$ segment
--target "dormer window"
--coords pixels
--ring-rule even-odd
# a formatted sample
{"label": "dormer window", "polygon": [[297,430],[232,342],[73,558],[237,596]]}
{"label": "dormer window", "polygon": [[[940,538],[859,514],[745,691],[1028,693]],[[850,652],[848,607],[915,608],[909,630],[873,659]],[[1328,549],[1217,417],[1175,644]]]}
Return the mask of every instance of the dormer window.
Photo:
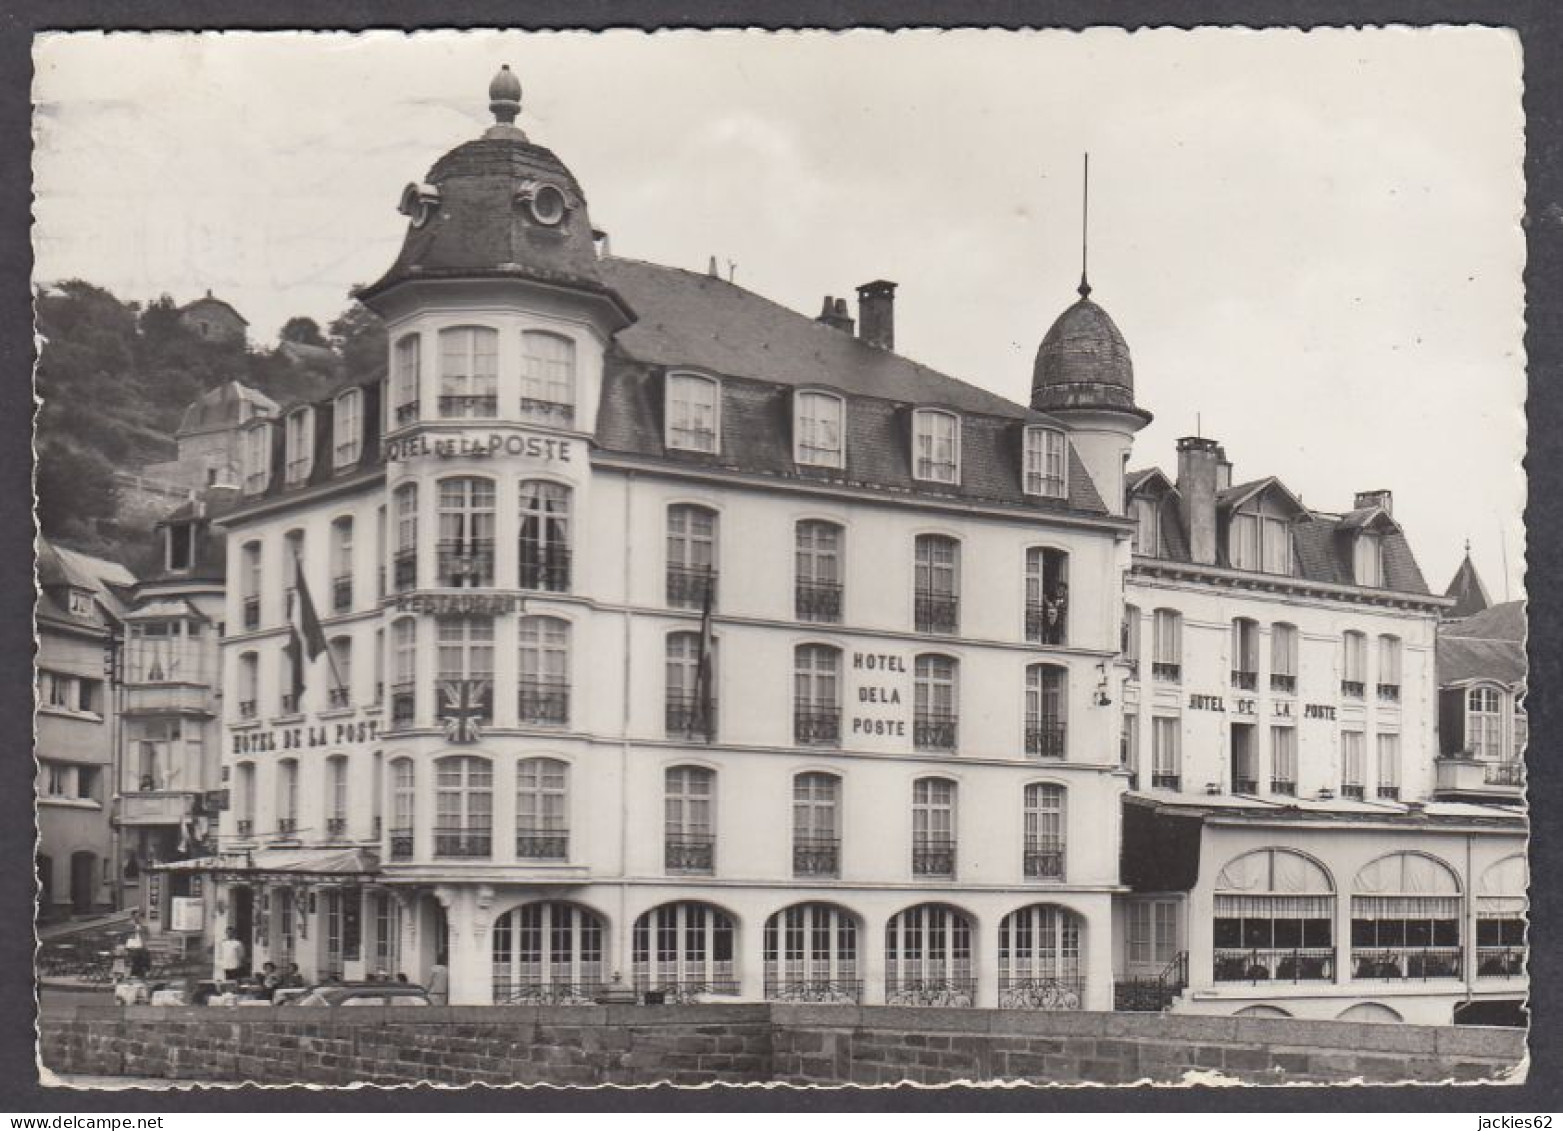
{"label": "dormer window", "polygon": [[286,483],[291,486],[306,481],[312,471],[314,450],[313,433],[314,414],[312,409],[302,408],[287,416],[285,423],[286,448],[285,453],[285,469]]}
{"label": "dormer window", "polygon": [[1067,493],[1067,439],[1061,431],[1047,428],[1031,427],[1025,430],[1024,457],[1024,490],[1026,494],[1054,498],[1064,498]]}
{"label": "dormer window", "polygon": [[193,563],[194,527],[188,523],[171,523],[165,529],[165,556],[166,568],[175,571],[191,570]]}
{"label": "dormer window", "polygon": [[1283,517],[1257,511],[1235,513],[1232,517],[1229,538],[1229,556],[1233,568],[1276,574],[1293,574],[1292,532],[1290,523]]}
{"label": "dormer window", "polygon": [[1159,499],[1136,497],[1131,504],[1131,515],[1136,524],[1132,540],[1132,552],[1146,556],[1159,558],[1163,553],[1161,532]]}
{"label": "dormer window", "polygon": [[89,589],[71,588],[68,593],[68,607],[71,615],[96,619],[97,610],[93,594]]}
{"label": "dormer window", "polygon": [[843,438],[844,404],[840,397],[821,392],[804,391],[795,394],[795,460],[800,465],[839,468],[844,466],[844,447]]}
{"label": "dormer window", "polygon": [[950,413],[936,410],[917,410],[914,416],[914,478],[926,481],[953,484],[959,482],[960,433],[958,417]]}
{"label": "dormer window", "polygon": [[1382,588],[1384,584],[1382,537],[1379,533],[1363,531],[1357,535],[1354,550],[1354,577],[1358,585],[1373,588]]}
{"label": "dormer window", "polygon": [[261,424],[250,428],[244,435],[244,493],[257,494],[263,492],[268,487],[271,471],[271,425]]}
{"label": "dormer window", "polygon": [[666,446],[671,449],[715,454],[719,448],[720,423],[718,383],[713,379],[692,374],[676,373],[667,377],[667,399]]}
{"label": "dormer window", "polygon": [[334,414],[334,468],[341,469],[358,463],[362,448],[362,392],[356,388],[341,394],[336,400]]}

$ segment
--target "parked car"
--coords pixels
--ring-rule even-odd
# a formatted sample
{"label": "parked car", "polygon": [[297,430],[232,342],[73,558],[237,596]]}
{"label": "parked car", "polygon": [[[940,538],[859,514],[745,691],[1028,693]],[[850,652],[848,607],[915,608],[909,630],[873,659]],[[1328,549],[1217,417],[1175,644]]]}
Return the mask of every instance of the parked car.
{"label": "parked car", "polygon": [[365,982],[327,983],[314,986],[281,1003],[287,1007],[312,1006],[351,1007],[376,1006],[428,1006],[433,1004],[423,986],[406,983]]}

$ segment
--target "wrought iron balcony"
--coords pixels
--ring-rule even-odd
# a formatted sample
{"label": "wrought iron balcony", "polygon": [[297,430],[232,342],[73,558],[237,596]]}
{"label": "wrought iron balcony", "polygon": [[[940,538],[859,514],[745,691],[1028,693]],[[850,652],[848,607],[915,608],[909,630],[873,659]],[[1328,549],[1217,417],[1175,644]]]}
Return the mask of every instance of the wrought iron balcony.
{"label": "wrought iron balcony", "polygon": [[1233,687],[1239,690],[1251,691],[1256,690],[1258,682],[1258,672],[1250,670],[1232,669],[1231,674],[1231,683]]}
{"label": "wrought iron balcony", "polygon": [[960,626],[960,598],[953,594],[919,590],[915,595],[915,630],[922,633],[952,635],[958,634]]}
{"label": "wrought iron balcony", "polygon": [[765,1000],[794,1003],[829,1004],[858,1004],[862,999],[863,981],[858,979],[816,979],[801,977],[767,978],[764,984]]}
{"label": "wrought iron balcony", "polygon": [[277,832],[282,835],[287,836],[291,836],[297,832],[297,819],[293,817],[279,817],[277,820]]}
{"label": "wrought iron balcony", "polygon": [[1065,848],[1061,839],[1028,843],[1025,847],[1023,857],[1023,870],[1026,878],[1059,881],[1065,879]]}
{"label": "wrought iron balcony", "polygon": [[705,607],[707,590],[711,595],[711,605],[715,608],[718,591],[718,573],[713,569],[668,566],[666,580],[666,598],[670,607],[701,610]]}
{"label": "wrought iron balcony", "polygon": [[347,612],[351,609],[353,601],[353,578],[351,574],[335,576],[332,583],[332,601],[333,611],[339,613]]}
{"label": "wrought iron balcony", "polygon": [[242,603],[242,621],[244,630],[252,630],[258,628],[260,623],[260,600],[259,595],[244,597]]}
{"label": "wrought iron balcony", "polygon": [[571,551],[563,546],[541,546],[534,542],[523,540],[520,545],[519,564],[519,587],[524,590],[546,592],[568,592],[571,584]]}
{"label": "wrought iron balcony", "polygon": [[492,846],[492,833],[490,828],[471,829],[463,827],[436,827],[434,831],[435,853],[436,857],[457,858],[487,858],[491,856]]}
{"label": "wrought iron balcony", "polygon": [[1234,777],[1232,783],[1232,789],[1234,793],[1243,794],[1257,794],[1259,790],[1259,783],[1257,777]]}
{"label": "wrought iron balcony", "polygon": [[1365,786],[1359,783],[1343,783],[1341,790],[1341,797],[1347,799],[1364,799],[1365,795]]}
{"label": "wrought iron balcony", "polygon": [[953,838],[917,838],[913,845],[913,875],[921,877],[953,877],[956,869],[957,843]]}
{"label": "wrought iron balcony", "polygon": [[819,623],[839,623],[842,618],[842,604],[843,586],[838,582],[812,581],[799,580],[795,584],[795,614],[798,620]]}
{"label": "wrought iron balcony", "polygon": [[575,417],[574,405],[537,398],[522,396],[519,402],[520,415],[524,419],[560,427],[569,427],[573,425]]}
{"label": "wrought iron balcony", "polygon": [[1296,677],[1292,675],[1272,673],[1270,677],[1270,687],[1272,691],[1285,694],[1295,694],[1297,684]]}
{"label": "wrought iron balcony", "polygon": [[1380,702],[1389,703],[1399,703],[1401,699],[1401,686],[1397,683],[1380,683],[1376,685],[1377,695]]}
{"label": "wrought iron balcony", "polygon": [[951,751],[957,747],[958,716],[947,713],[930,713],[918,713],[914,717],[914,747],[919,750]]}
{"label": "wrought iron balcony", "polygon": [[491,418],[497,415],[498,399],[496,394],[448,394],[438,396],[438,412],[442,418]]}
{"label": "wrought iron balcony", "polygon": [[1052,607],[1050,620],[1050,607],[1044,602],[1027,602],[1025,613],[1025,637],[1028,642],[1057,646],[1067,644],[1067,615],[1062,606],[1056,605]]}
{"label": "wrought iron balcony", "polygon": [[1426,980],[1440,978],[1460,978],[1462,974],[1462,951],[1460,947],[1354,947],[1352,951],[1353,978],[1368,980]]}
{"label": "wrought iron balcony", "polygon": [[1083,1008],[1085,980],[1079,977],[1039,978],[1017,978],[1009,977],[999,979],[999,1009],[1023,1009],[1049,1011],[1077,1011]]}
{"label": "wrought iron balcony", "polygon": [[1213,977],[1216,982],[1244,982],[1279,981],[1283,982],[1328,981],[1333,979],[1334,949],[1327,947],[1311,948],[1216,948],[1213,957]]}
{"label": "wrought iron balcony", "polygon": [[393,558],[393,578],[395,590],[400,591],[416,588],[418,571],[417,564],[417,551],[414,547],[397,550]]}
{"label": "wrought iron balcony", "polygon": [[1484,784],[1517,787],[1525,785],[1525,766],[1522,760],[1512,760],[1487,763],[1484,767]]}
{"label": "wrought iron balcony", "polygon": [[1271,792],[1275,794],[1289,796],[1296,796],[1297,788],[1295,781],[1285,780],[1272,780],[1271,785]]}
{"label": "wrought iron balcony", "polygon": [[254,719],[257,715],[257,702],[253,699],[240,700],[238,704],[239,715],[241,719]]}
{"label": "wrought iron balcony", "polygon": [[891,975],[886,977],[886,1004],[893,1006],[923,1006],[957,1008],[969,1008],[975,1006],[978,981],[974,978],[914,978]]}
{"label": "wrought iron balcony", "polygon": [[714,870],[714,837],[710,834],[680,833],[668,835],[665,841],[665,870],[671,873],[698,874],[711,874]]}
{"label": "wrought iron balcony", "polygon": [[1365,682],[1354,680],[1341,680],[1341,694],[1346,697],[1360,699],[1365,698]]}
{"label": "wrought iron balcony", "polygon": [[607,987],[601,980],[576,983],[532,981],[513,983],[504,978],[496,978],[493,983],[493,999],[496,1004],[521,1005],[580,1006],[594,1005]]}
{"label": "wrought iron balcony", "polygon": [[794,703],[794,740],[797,745],[812,746],[839,746],[841,730],[841,709],[835,706],[806,703]]}
{"label": "wrought iron balcony", "polygon": [[516,855],[519,860],[552,860],[561,861],[568,859],[569,832],[565,830],[550,829],[546,830],[519,829],[516,838]]}
{"label": "wrought iron balcony", "polygon": [[1067,726],[1063,721],[1044,719],[1040,721],[1028,722],[1025,729],[1025,750],[1029,757],[1047,759],[1063,759],[1066,755]]}
{"label": "wrought iron balcony", "polygon": [[488,539],[470,539],[463,541],[446,540],[438,542],[437,571],[438,584],[445,587],[487,587],[494,583],[494,542]]}
{"label": "wrought iron balcony", "polygon": [[1399,800],[1400,796],[1400,787],[1393,785],[1386,785],[1382,784],[1377,787],[1376,796],[1380,799],[1395,800]]}
{"label": "wrought iron balcony", "polygon": [[1152,662],[1152,673],[1155,680],[1165,682],[1181,682],[1181,663]]}
{"label": "wrought iron balcony", "polygon": [[521,680],[518,685],[518,717],[520,722],[527,724],[562,726],[569,722],[570,702],[570,687],[566,683],[542,680]]}
{"label": "wrought iron balcony", "polygon": [[736,996],[740,991],[736,978],[690,979],[666,978],[637,974],[635,980],[637,1003],[646,1005],[681,1004],[697,1004],[710,998]]}
{"label": "wrought iron balcony", "polygon": [[239,837],[249,837],[253,835],[254,829],[254,823],[253,819],[245,818],[236,821],[236,832]]}
{"label": "wrought iron balcony", "polygon": [[696,695],[685,693],[669,693],[665,702],[665,728],[667,736],[671,737],[712,741],[716,732],[717,712],[715,703],[704,704]]}
{"label": "wrought iron balcony", "polygon": [[418,419],[419,411],[418,401],[415,399],[410,402],[397,405],[394,411],[396,427],[400,427],[413,423]]}
{"label": "wrought iron balcony", "polygon": [[391,859],[398,860],[412,859],[414,852],[414,831],[410,828],[391,829],[389,836],[389,854]]}
{"label": "wrought iron balcony", "polygon": [[383,820],[381,816],[376,815],[371,818],[371,834],[372,838],[377,840],[382,836]]}
{"label": "wrought iron balcony", "polygon": [[391,721],[396,724],[411,724],[415,718],[415,686],[409,682],[402,684],[393,684],[391,692]]}
{"label": "wrought iron balcony", "polygon": [[833,877],[839,875],[840,839],[835,837],[794,835],[793,846],[793,873],[795,877]]}
{"label": "wrought iron balcony", "polygon": [[329,705],[333,708],[344,708],[350,706],[350,688],[345,687],[333,687],[329,689]]}
{"label": "wrought iron balcony", "polygon": [[954,461],[939,460],[919,456],[916,462],[916,478],[923,480],[945,483],[956,483],[958,476],[958,468]]}
{"label": "wrought iron balcony", "polygon": [[1152,788],[1178,791],[1181,787],[1181,778],[1179,774],[1156,772],[1152,773]]}
{"label": "wrought iron balcony", "polygon": [[298,713],[300,709],[299,695],[293,693],[283,693],[280,698],[280,710],[282,715],[290,715]]}
{"label": "wrought iron balcony", "polygon": [[1525,947],[1477,946],[1477,969],[1476,973],[1478,978],[1517,978],[1526,976],[1526,962],[1527,952]]}
{"label": "wrought iron balcony", "polygon": [[329,817],[326,822],[326,828],[327,836],[333,838],[340,838],[345,836],[347,831],[347,818],[343,816]]}

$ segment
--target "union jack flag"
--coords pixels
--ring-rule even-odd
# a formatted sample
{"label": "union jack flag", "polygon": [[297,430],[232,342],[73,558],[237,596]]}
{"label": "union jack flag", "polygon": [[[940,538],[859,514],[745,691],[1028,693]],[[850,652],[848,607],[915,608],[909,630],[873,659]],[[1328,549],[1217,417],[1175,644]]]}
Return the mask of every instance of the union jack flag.
{"label": "union jack flag", "polygon": [[442,702],[439,716],[444,724],[446,740],[454,744],[476,744],[481,738],[480,724],[488,718],[488,695],[490,681],[482,679],[444,680],[440,686]]}

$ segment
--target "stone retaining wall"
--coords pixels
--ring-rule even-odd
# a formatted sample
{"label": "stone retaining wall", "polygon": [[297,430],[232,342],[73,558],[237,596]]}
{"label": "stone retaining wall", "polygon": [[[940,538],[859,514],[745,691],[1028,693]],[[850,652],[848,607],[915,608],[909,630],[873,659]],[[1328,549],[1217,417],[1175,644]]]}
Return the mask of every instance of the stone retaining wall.
{"label": "stone retaining wall", "polygon": [[373,1009],[76,1007],[44,1015],[39,1025],[42,1064],[59,1073],[267,1083],[628,1084],[786,1083],[804,1085],[939,1083],[1004,1079],[1048,1083],[1178,1082],[1189,1072],[1213,1072],[1252,1083],[1369,1081],[1517,1080],[1525,1046],[1523,1031],[1159,1014],[1074,1013],[749,1004],[745,1005]]}

